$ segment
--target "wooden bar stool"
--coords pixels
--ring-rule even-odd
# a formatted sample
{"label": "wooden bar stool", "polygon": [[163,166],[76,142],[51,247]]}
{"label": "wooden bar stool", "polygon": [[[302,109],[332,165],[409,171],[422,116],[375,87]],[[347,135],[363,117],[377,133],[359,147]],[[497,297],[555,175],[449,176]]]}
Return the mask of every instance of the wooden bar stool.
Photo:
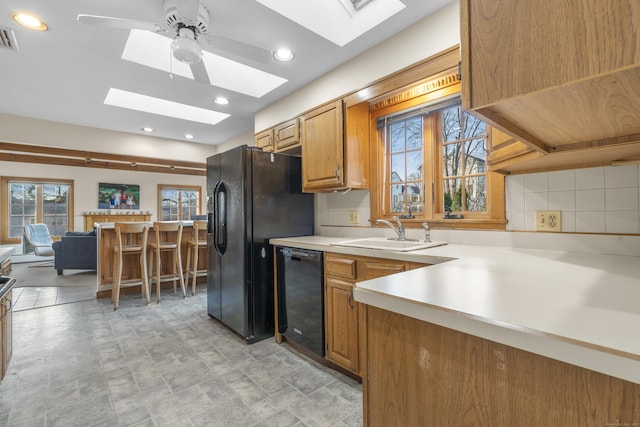
{"label": "wooden bar stool", "polygon": [[[112,298],[114,306],[114,310],[117,310],[121,288],[137,285],[141,286],[142,297],[146,299],[147,304],[149,304],[149,291],[147,265],[146,255],[147,251],[148,231],[149,227],[147,223],[127,222],[129,223],[114,223],[117,244],[113,248],[114,262],[113,275]],[[140,278],[131,278],[129,267],[126,272],[126,279],[123,280],[123,276],[125,255],[137,255],[140,268]],[[132,266],[136,264],[129,263],[128,266]]]}
{"label": "wooden bar stool", "polygon": [[[157,292],[157,301],[160,302],[160,288],[162,282],[173,281],[174,293],[176,290],[176,281],[180,282],[183,297],[186,296],[182,267],[181,248],[182,233],[183,227],[182,222],[178,221],[157,221],[153,223],[153,229],[155,237],[155,241],[149,242],[148,247],[151,252],[149,259],[149,267],[150,283],[155,279]],[[161,252],[171,252],[171,263],[170,273],[163,274],[163,269]],[[154,273],[154,259],[155,261],[155,276]],[[165,267],[164,271],[170,270]]]}
{"label": "wooden bar stool", "polygon": [[190,274],[192,278],[192,295],[195,295],[197,277],[205,277],[207,274],[207,268],[198,270],[199,250],[207,247],[207,228],[208,222],[205,220],[193,220],[193,230],[191,239],[187,243],[187,259],[186,266],[187,270],[185,276],[188,284]]}

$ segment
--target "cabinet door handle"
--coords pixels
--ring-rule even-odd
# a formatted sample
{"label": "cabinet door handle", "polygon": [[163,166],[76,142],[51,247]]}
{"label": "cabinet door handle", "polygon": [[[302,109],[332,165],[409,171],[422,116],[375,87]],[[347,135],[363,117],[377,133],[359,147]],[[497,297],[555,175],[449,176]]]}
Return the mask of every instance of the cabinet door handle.
{"label": "cabinet door handle", "polygon": [[352,310],[354,307],[353,290],[352,290],[349,295],[348,300],[349,305]]}
{"label": "cabinet door handle", "polygon": [[340,177],[340,166],[338,165],[336,165],[336,178],[339,179]]}

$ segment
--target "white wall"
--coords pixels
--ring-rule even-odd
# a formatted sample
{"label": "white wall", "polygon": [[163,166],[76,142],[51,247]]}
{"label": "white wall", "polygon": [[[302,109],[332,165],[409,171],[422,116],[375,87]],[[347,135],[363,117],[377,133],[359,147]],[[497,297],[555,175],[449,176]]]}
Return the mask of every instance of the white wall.
{"label": "white wall", "polygon": [[140,184],[140,211],[151,211],[153,220],[157,219],[157,184],[192,185],[201,186],[205,192],[206,177],[129,171],[118,171],[95,168],[71,167],[52,165],[39,165],[11,162],[0,162],[0,170],[3,176],[20,177],[74,179],[74,230],[79,231],[84,231],[84,213],[98,210],[98,182],[126,184]]}
{"label": "white wall", "polygon": [[118,154],[200,162],[216,152],[215,146],[211,145],[164,139],[151,136],[125,133],[80,126],[5,114],[0,114],[0,141],[5,142],[19,143]]}

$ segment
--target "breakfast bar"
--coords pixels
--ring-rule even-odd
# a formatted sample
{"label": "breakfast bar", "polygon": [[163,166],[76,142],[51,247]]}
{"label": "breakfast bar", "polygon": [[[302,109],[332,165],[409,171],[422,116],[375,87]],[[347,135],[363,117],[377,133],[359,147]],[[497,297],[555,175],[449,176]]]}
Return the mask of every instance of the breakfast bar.
{"label": "breakfast bar", "polygon": [[[111,290],[113,282],[113,247],[116,243],[116,235],[113,222],[108,223],[95,223],[98,239],[97,292],[98,298],[111,296]],[[187,271],[186,259],[187,249],[187,242],[191,237],[193,230],[193,221],[182,221],[183,227],[181,242],[181,253],[183,272]],[[133,259],[128,259],[124,261],[123,270],[123,275],[125,278],[130,277],[139,277],[140,271],[138,261]],[[155,242],[155,236],[153,230],[153,222],[147,222],[149,227],[148,242]],[[199,257],[198,262],[198,270],[206,269],[206,257]],[[139,292],[140,288],[132,287],[129,292]],[[163,265],[171,265],[168,259],[165,262],[163,258]],[[163,257],[171,255],[169,254],[162,254]]]}

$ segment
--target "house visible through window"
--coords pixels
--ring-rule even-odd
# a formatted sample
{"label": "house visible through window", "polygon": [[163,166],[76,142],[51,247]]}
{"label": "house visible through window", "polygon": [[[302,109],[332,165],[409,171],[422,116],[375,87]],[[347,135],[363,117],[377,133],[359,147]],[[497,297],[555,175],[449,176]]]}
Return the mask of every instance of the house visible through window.
{"label": "house visible through window", "polygon": [[[423,217],[425,211],[465,213],[469,212],[484,213],[487,209],[486,180],[487,134],[484,122],[462,111],[458,99],[433,105],[420,106],[409,111],[400,111],[377,120],[380,137],[384,142],[385,164],[383,200],[389,201],[382,206],[383,214]],[[426,197],[425,186],[433,186],[431,200]]]}
{"label": "house visible through window", "polygon": [[[411,98],[412,88],[404,92],[397,92],[389,98],[380,98],[370,105],[371,118],[375,123],[377,131],[372,142],[372,157],[375,161],[372,177],[371,219],[399,217],[410,227],[413,222],[417,227],[422,222],[437,223],[446,219],[451,228],[499,228],[504,227],[504,211],[499,199],[502,195],[504,182],[503,177],[486,169],[492,132],[485,122],[462,110],[460,100],[459,85],[449,85],[446,91],[428,91],[429,83],[422,85],[425,92]],[[496,192],[496,198],[491,199],[489,189]],[[461,222],[451,222],[452,217]]]}
{"label": "house visible through window", "polygon": [[165,221],[180,220],[191,220],[195,216],[200,214],[201,198],[201,187],[159,185],[160,204],[159,209],[161,220]]}
{"label": "house visible through window", "polygon": [[42,223],[47,225],[50,234],[54,236],[61,236],[72,227],[72,192],[73,186],[72,181],[64,180],[56,181],[34,180],[22,178],[3,178],[2,186],[3,198],[6,202],[6,215],[7,221],[3,223],[3,243],[18,243],[23,235],[25,224]]}

